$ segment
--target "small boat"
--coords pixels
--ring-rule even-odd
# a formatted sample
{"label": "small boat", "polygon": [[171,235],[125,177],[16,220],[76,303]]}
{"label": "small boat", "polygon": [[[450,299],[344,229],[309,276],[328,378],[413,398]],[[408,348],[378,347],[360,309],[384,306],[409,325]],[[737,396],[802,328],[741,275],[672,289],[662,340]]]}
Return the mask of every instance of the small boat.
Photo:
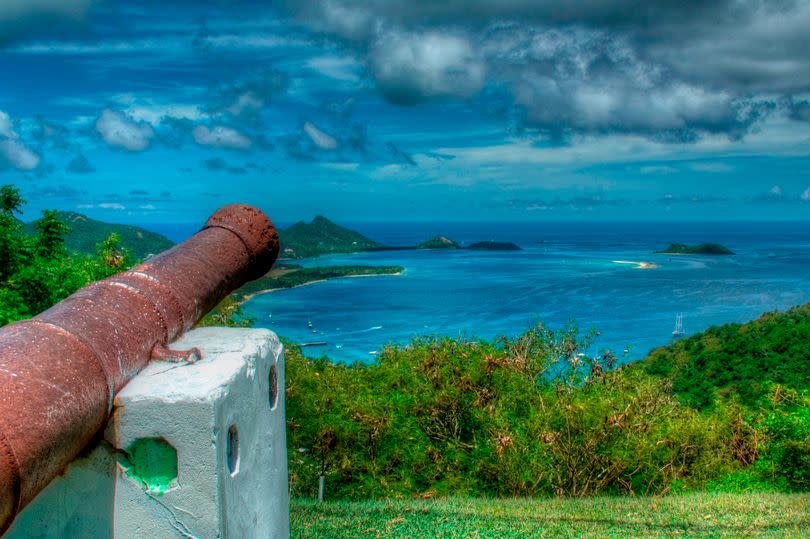
{"label": "small boat", "polygon": [[679,313],[676,317],[675,328],[672,334],[674,338],[678,338],[685,335],[686,333],[683,327],[683,314]]}
{"label": "small boat", "polygon": [[314,327],[311,321],[312,320],[308,320],[307,325],[308,328],[313,329]]}

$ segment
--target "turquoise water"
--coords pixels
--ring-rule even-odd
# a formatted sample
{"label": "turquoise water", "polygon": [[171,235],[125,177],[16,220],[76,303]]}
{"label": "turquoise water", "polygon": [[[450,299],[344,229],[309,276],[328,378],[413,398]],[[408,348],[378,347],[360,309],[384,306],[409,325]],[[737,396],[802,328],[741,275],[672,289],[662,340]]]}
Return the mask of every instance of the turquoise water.
{"label": "turquoise water", "polygon": [[[403,225],[358,223],[352,227],[376,240],[395,245],[414,244],[440,232],[464,243],[480,240],[514,241],[525,249],[517,252],[451,251],[396,251],[329,256],[301,261],[304,265],[351,264],[401,265],[406,268],[403,275],[340,279],[258,296],[245,305],[258,327],[267,327],[296,342],[326,341],[326,346],[305,348],[307,356],[326,354],[335,361],[371,361],[386,343],[405,344],[418,335],[440,335],[488,338],[519,334],[536,321],[559,327],[574,319],[584,329],[595,327],[602,333],[594,348],[610,348],[627,360],[643,357],[650,349],[670,342],[676,315],[682,312],[686,333],[699,332],[712,325],[750,320],[769,310],[780,309],[810,301],[810,223],[638,224],[510,224],[428,223]],[[692,243],[708,241],[723,242],[738,254],[728,257],[672,256],[652,254],[673,241]],[[616,264],[617,260],[654,262],[659,268],[642,270],[630,265]]]}

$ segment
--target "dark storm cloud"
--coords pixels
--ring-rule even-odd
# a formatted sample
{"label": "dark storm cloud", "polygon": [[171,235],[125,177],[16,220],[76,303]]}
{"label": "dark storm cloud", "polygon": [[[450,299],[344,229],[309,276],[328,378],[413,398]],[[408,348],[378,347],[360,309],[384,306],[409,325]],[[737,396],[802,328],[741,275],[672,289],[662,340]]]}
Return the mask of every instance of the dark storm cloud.
{"label": "dark storm cloud", "polygon": [[505,113],[521,119],[518,129],[534,129],[560,140],[573,133],[636,133],[664,142],[692,142],[707,134],[724,134],[735,140],[744,136],[759,121],[775,110],[773,92],[790,96],[810,91],[810,3],[790,0],[732,0],[712,2],[693,0],[645,2],[634,0],[455,0],[440,2],[425,0],[312,0],[285,3],[288,9],[305,24],[342,41],[362,56],[381,93],[392,103],[411,104],[435,98],[471,98],[490,88],[506,88],[502,103],[489,103]]}

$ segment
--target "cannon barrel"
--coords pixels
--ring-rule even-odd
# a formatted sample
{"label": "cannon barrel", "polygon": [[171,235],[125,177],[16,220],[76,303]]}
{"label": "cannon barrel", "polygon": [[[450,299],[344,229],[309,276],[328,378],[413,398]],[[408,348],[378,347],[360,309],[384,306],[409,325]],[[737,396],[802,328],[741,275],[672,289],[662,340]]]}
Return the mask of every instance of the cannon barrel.
{"label": "cannon barrel", "polygon": [[8,529],[17,514],[91,442],[104,426],[112,410],[114,395],[147,364],[154,347],[167,345],[191,327],[235,289],[269,271],[278,256],[279,238],[271,221],[260,210],[243,204],[223,207],[209,218],[202,230],[184,242],[130,270],[86,287],[36,317],[0,328],[0,535]]}

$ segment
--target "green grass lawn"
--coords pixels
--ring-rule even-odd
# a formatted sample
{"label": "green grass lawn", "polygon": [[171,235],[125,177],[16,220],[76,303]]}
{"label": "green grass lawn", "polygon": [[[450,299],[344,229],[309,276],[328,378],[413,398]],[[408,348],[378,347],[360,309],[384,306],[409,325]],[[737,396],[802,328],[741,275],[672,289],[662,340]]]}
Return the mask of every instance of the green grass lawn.
{"label": "green grass lawn", "polygon": [[310,500],[294,500],[291,509],[291,536],[297,538],[490,538],[555,537],[802,537],[810,537],[810,494],[741,494],[701,493],[662,497],[600,497],[577,499],[477,499],[405,500],[318,503]]}

